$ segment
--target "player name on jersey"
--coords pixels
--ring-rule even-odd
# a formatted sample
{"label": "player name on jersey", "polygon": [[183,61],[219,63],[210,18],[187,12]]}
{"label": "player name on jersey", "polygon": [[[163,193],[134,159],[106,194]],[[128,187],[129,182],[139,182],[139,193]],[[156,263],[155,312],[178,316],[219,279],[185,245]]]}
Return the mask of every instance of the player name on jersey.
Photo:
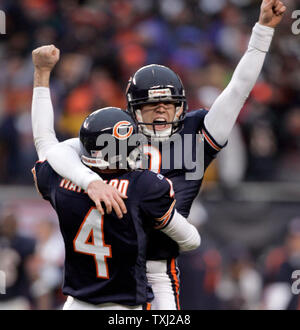
{"label": "player name on jersey", "polygon": [[84,190],[79,186],[70,181],[70,180],[63,178],[61,181],[59,186],[62,188],[63,188],[69,191],[73,191],[79,193],[83,192],[86,193],[86,191]]}
{"label": "player name on jersey", "polygon": [[[117,189],[122,193],[126,195],[129,184],[129,180],[125,180],[121,179],[122,180],[117,179],[113,179],[109,181],[107,180],[103,180],[103,182],[110,185],[115,187]],[[59,186],[64,189],[66,190],[75,192],[80,193],[87,193],[85,190],[71,181],[65,178],[63,178],[60,182]]]}

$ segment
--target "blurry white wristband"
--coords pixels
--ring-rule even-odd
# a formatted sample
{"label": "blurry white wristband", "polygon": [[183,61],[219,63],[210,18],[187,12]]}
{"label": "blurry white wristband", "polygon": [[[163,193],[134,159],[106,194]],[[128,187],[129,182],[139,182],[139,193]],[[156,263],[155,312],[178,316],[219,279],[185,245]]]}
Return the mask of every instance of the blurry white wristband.
{"label": "blurry white wristband", "polygon": [[257,22],[253,28],[251,37],[248,45],[263,52],[268,52],[269,49],[271,44],[272,39],[274,32],[274,28],[269,27],[262,25]]}

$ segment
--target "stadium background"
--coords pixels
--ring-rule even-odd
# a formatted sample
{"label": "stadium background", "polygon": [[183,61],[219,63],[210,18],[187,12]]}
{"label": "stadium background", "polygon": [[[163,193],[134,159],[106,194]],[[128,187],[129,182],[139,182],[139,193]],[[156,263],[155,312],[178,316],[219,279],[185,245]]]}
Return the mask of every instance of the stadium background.
{"label": "stadium background", "polygon": [[[58,309],[65,299],[60,292],[63,257],[63,249],[55,215],[50,206],[35,192],[30,170],[37,158],[33,143],[30,114],[33,76],[31,52],[36,47],[54,43],[61,51],[61,58],[51,77],[51,93],[55,111],[56,131],[60,140],[76,136],[82,120],[90,111],[109,105],[126,107],[124,93],[129,76],[143,65],[154,63],[167,65],[179,73],[185,86],[190,111],[202,107],[209,108],[213,101],[226,86],[239,60],[245,51],[252,27],[258,19],[260,0],[131,0],[92,1],[69,0],[65,1],[45,0],[2,1],[0,7],[6,14],[6,34],[0,36],[0,219],[0,270],[5,272],[7,287],[15,287],[10,296],[0,294],[0,309],[4,309],[8,298],[18,298],[19,308],[44,309]],[[294,259],[293,269],[300,269],[299,256],[300,224],[300,170],[300,36],[292,33],[291,12],[300,8],[300,0],[286,0],[288,11],[277,30],[260,76],[240,115],[227,147],[207,171],[200,196],[193,205],[190,218],[198,227],[202,236],[202,246],[196,251],[180,257],[182,285],[181,298],[182,309],[269,309],[269,288],[276,281],[291,281],[291,272],[283,279],[279,279],[281,265]],[[25,255],[21,259],[7,249],[7,242],[16,235],[21,235],[27,239],[21,249]],[[36,246],[35,253],[30,253],[33,242]],[[279,303],[284,297],[279,296],[273,301]],[[292,299],[300,300],[295,294]],[[300,305],[296,300],[294,308]]]}

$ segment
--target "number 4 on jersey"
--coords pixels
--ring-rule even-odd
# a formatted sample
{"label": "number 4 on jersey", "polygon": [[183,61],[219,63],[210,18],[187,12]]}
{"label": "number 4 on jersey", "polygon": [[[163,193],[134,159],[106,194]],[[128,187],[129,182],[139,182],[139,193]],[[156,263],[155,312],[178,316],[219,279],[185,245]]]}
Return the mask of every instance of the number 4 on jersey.
{"label": "number 4 on jersey", "polygon": [[105,244],[104,239],[103,225],[104,223],[104,216],[101,216],[97,209],[94,207],[92,207],[87,214],[82,223],[73,242],[74,248],[75,251],[81,253],[94,256],[96,267],[97,277],[107,279],[109,278],[108,264],[107,266],[106,258],[112,258],[111,250],[111,246]]}

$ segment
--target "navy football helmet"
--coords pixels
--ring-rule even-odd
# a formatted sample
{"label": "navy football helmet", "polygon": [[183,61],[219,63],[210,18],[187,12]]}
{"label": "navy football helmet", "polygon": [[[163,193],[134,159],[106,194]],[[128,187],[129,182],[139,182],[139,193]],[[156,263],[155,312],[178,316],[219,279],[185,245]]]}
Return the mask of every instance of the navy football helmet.
{"label": "navy football helmet", "polygon": [[138,145],[132,146],[128,144],[129,139],[132,135],[137,133],[137,128],[135,122],[129,114],[119,108],[111,107],[107,107],[95,111],[88,116],[81,125],[79,135],[81,151],[81,159],[84,164],[91,167],[95,167],[101,169],[129,169],[134,167],[134,156],[133,154]]}
{"label": "navy football helmet", "polygon": [[[153,138],[162,141],[167,139],[175,133],[180,131],[183,126],[183,122],[187,109],[187,105],[184,87],[178,75],[173,71],[167,67],[161,65],[153,64],[141,68],[130,78],[126,93],[128,110],[136,120],[139,130],[149,138]],[[143,121],[141,110],[141,106],[147,104],[160,103],[162,102],[174,103],[176,109],[174,118],[172,122],[163,122],[147,123]],[[155,125],[170,125],[170,127],[165,130],[155,130]]]}

